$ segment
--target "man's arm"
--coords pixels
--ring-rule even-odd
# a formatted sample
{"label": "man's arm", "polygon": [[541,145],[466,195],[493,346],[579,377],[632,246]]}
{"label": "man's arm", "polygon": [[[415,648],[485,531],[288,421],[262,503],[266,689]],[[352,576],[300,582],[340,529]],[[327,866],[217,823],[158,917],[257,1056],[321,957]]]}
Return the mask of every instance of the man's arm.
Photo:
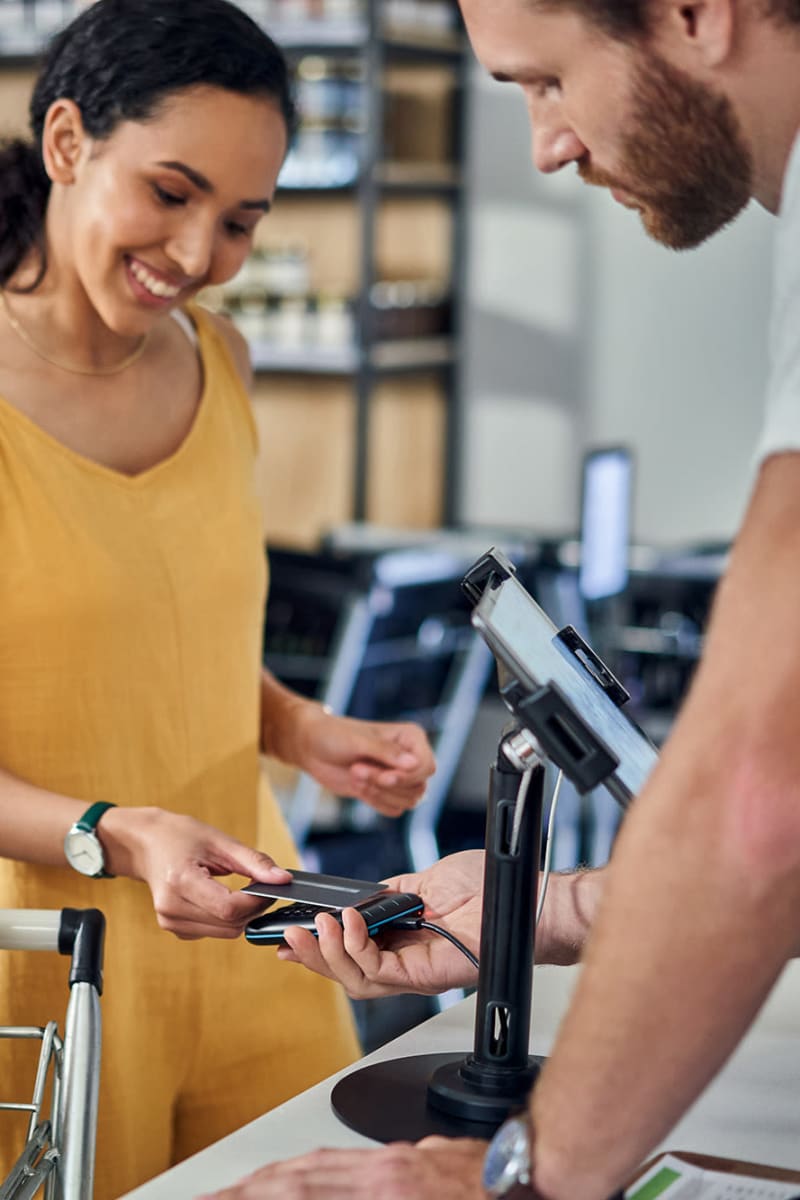
{"label": "man's arm", "polygon": [[551,1200],[599,1200],[615,1191],[667,1132],[725,1061],[746,1030],[787,960],[797,951],[800,906],[800,454],[771,457],[764,467],[714,608],[703,663],[658,767],[629,813],[617,843],[598,914],[585,954],[585,969],[551,1057],[531,1097],[535,1138],[535,1184]]}

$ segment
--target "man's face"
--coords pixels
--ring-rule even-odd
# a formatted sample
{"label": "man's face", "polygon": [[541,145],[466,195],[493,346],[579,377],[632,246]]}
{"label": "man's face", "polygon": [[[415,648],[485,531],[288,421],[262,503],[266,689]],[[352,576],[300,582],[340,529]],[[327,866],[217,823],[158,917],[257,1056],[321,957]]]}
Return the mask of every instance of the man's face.
{"label": "man's face", "polygon": [[562,9],[539,10],[527,0],[461,0],[464,16],[477,56],[494,76],[519,83],[526,95],[533,131],[533,158],[538,169],[550,173],[573,161],[585,182],[609,188],[617,201],[638,211],[646,232],[660,242],[676,250],[696,246],[733,219],[750,200],[753,165],[735,113],[728,99],[663,59],[648,45],[624,44],[598,31],[565,0]]}

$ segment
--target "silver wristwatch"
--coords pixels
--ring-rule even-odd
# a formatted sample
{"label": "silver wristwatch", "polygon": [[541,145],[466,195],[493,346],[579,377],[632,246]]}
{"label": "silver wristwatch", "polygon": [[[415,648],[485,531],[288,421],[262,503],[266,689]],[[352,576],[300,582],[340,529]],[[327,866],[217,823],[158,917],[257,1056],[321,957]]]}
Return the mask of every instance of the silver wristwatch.
{"label": "silver wristwatch", "polygon": [[530,1126],[526,1116],[517,1115],[509,1118],[501,1125],[490,1142],[484,1160],[482,1179],[483,1188],[491,1198],[535,1197],[536,1193],[531,1184],[531,1157]]}
{"label": "silver wristwatch", "polygon": [[110,873],[105,868],[105,857],[102,845],[96,833],[96,826],[106,811],[115,806],[108,802],[96,802],[71,827],[65,836],[64,851],[67,861],[75,870],[84,875],[95,878],[111,878]]}

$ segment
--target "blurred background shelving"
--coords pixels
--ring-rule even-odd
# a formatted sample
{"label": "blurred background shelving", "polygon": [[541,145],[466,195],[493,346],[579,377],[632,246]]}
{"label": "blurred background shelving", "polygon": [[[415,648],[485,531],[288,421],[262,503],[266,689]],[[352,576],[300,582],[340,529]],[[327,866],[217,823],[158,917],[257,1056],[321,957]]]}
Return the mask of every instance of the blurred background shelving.
{"label": "blurred background shelving", "polygon": [[[311,548],[331,525],[363,520],[424,530],[454,521],[457,496],[464,285],[467,258],[465,165],[469,52],[454,1],[265,4],[244,4],[286,50],[296,67],[299,128],[279,182],[279,196],[250,263],[216,300],[233,318],[250,342],[257,378],[254,400],[263,443],[261,477],[268,537],[284,545]],[[303,496],[296,495],[299,468]]]}

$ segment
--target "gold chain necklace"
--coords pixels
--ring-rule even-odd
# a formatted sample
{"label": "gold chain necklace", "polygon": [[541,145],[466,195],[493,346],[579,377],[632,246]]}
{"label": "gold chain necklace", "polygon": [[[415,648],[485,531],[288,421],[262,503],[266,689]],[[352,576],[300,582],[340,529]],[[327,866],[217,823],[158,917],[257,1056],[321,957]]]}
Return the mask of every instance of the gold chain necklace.
{"label": "gold chain necklace", "polygon": [[87,376],[109,376],[122,372],[138,360],[145,350],[148,340],[148,334],[144,334],[135,349],[120,362],[111,367],[95,368],[86,368],[67,363],[49,355],[38,346],[11,311],[5,290],[0,289],[0,298],[5,314],[12,329],[22,342],[41,359],[62,370],[75,374]]}

